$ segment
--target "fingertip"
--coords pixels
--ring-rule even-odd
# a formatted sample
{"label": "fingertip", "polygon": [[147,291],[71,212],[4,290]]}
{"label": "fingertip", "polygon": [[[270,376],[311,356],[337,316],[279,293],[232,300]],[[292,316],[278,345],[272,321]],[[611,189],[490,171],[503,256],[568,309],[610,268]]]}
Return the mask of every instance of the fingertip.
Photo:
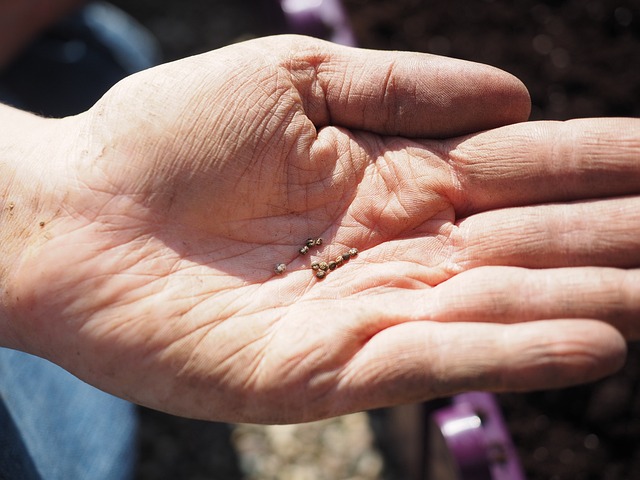
{"label": "fingertip", "polygon": [[[614,373],[622,367],[626,360],[627,346],[624,337],[615,329],[609,325],[595,320],[554,320],[517,325],[511,325],[507,327],[534,327],[538,333],[538,341],[524,340],[521,345],[513,345],[513,355],[515,361],[509,369],[499,390],[505,391],[514,390],[525,391],[566,387],[595,381]],[[539,335],[540,331],[545,331],[545,335]],[[528,338],[528,332],[522,332]],[[515,353],[520,350],[520,354]]]}
{"label": "fingertip", "polygon": [[[609,324],[596,320],[579,321],[578,330],[576,336],[582,334],[589,340],[582,345],[586,352],[585,359],[585,370],[593,375],[592,380],[614,373],[623,367],[626,361],[627,355],[627,343],[621,332]],[[589,361],[594,368],[589,368],[590,366]]]}
{"label": "fingertip", "polygon": [[[493,66],[470,62],[464,62],[458,67],[461,71],[460,77],[467,79],[466,85],[467,91],[460,94],[460,98],[467,102],[467,120],[460,125],[460,135],[527,121],[531,112],[531,98],[528,90],[523,82],[512,74]],[[465,112],[464,108],[458,108],[458,112]]]}
{"label": "fingertip", "polygon": [[501,99],[502,113],[503,117],[496,120],[503,125],[527,121],[531,113],[531,98],[528,89],[522,81],[510,73],[493,67],[499,79],[495,82],[494,95]]}

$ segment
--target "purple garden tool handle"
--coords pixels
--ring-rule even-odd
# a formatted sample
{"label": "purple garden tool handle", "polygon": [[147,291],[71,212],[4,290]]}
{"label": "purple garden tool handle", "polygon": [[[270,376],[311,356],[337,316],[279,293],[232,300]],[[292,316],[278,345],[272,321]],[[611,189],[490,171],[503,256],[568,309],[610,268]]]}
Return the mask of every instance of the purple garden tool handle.
{"label": "purple garden tool handle", "polygon": [[492,394],[480,392],[472,392],[453,396],[451,404],[432,413],[432,419],[438,429],[450,458],[452,469],[451,478],[458,480],[525,480],[525,476],[510,436],[496,400]]}
{"label": "purple garden tool handle", "polygon": [[356,41],[346,14],[340,0],[280,0],[280,4],[285,17],[288,29],[292,33],[299,33],[329,40],[335,43],[352,46],[356,46]]}

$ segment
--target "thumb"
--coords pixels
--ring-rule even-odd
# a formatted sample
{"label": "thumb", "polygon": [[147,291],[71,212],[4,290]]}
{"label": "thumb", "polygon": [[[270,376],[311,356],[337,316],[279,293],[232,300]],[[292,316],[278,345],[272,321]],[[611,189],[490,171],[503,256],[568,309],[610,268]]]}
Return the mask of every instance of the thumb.
{"label": "thumb", "polygon": [[[450,137],[527,120],[530,112],[530,98],[524,85],[512,75],[490,66],[422,53],[377,51],[352,48],[311,39],[294,37],[296,42],[288,46],[294,52],[289,59],[291,67],[298,71],[311,72],[311,77],[303,75],[298,78],[297,86],[307,115],[317,127],[331,125],[353,129],[360,129],[379,134],[412,137]],[[291,37],[280,37],[272,41],[291,42]]]}

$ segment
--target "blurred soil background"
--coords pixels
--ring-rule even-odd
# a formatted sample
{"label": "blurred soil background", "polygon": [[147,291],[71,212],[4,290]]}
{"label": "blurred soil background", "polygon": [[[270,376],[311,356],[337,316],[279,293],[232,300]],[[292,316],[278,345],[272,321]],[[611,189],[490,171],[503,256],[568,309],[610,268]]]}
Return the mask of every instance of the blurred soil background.
{"label": "blurred soil background", "polygon": [[[615,1],[605,0],[508,1],[343,0],[360,46],[369,48],[408,50],[433,53],[491,64],[517,75],[530,89],[533,104],[532,119],[558,120],[592,116],[638,116],[640,112],[640,0]],[[142,409],[142,426],[138,480],[175,479],[405,479],[396,451],[410,451],[416,444],[395,442],[395,450],[389,446],[391,435],[387,430],[393,415],[386,411],[359,414],[302,426],[263,427],[196,422]],[[529,480],[640,480],[640,347],[632,345],[626,368],[619,374],[590,385],[556,391],[501,395],[500,401]],[[263,0],[116,0],[116,4],[147,26],[159,40],[168,61],[249,38],[278,32],[276,11]]]}

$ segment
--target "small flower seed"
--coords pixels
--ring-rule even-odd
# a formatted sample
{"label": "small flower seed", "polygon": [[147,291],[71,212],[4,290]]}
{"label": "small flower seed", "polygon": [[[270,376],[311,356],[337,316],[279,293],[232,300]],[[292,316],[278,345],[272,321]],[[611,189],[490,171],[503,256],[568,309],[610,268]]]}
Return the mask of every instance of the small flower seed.
{"label": "small flower seed", "polygon": [[337,266],[341,266],[344,262],[344,259],[342,255],[338,255],[335,260],[335,262]]}
{"label": "small flower seed", "polygon": [[358,251],[356,248],[351,248],[348,253],[349,253],[350,257],[354,257],[358,255],[359,252]]}
{"label": "small flower seed", "polygon": [[334,261],[329,261],[328,264],[329,269],[331,270],[335,270],[337,267],[337,263]]}
{"label": "small flower seed", "polygon": [[275,273],[279,275],[284,273],[286,270],[286,265],[283,263],[277,263],[274,269]]}
{"label": "small flower seed", "polygon": [[326,272],[329,268],[329,267],[328,263],[323,261],[319,263],[319,270],[324,271]]}
{"label": "small flower seed", "polygon": [[351,257],[351,256],[349,252],[345,252],[347,253],[342,254],[342,257],[344,261],[348,261]]}
{"label": "small flower seed", "polygon": [[320,270],[315,273],[315,274],[318,279],[321,279],[325,277],[326,275],[326,271],[322,270]]}
{"label": "small flower seed", "polygon": [[315,240],[315,245],[318,246],[322,245],[323,241],[324,240],[320,237]]}
{"label": "small flower seed", "polygon": [[305,255],[309,252],[309,247],[305,245],[299,251],[300,254]]}
{"label": "small flower seed", "polygon": [[319,262],[312,262],[311,264],[311,268],[316,271],[319,270]]}
{"label": "small flower seed", "polygon": [[306,240],[305,245],[308,247],[312,247],[316,245],[316,241],[312,238],[310,238]]}

